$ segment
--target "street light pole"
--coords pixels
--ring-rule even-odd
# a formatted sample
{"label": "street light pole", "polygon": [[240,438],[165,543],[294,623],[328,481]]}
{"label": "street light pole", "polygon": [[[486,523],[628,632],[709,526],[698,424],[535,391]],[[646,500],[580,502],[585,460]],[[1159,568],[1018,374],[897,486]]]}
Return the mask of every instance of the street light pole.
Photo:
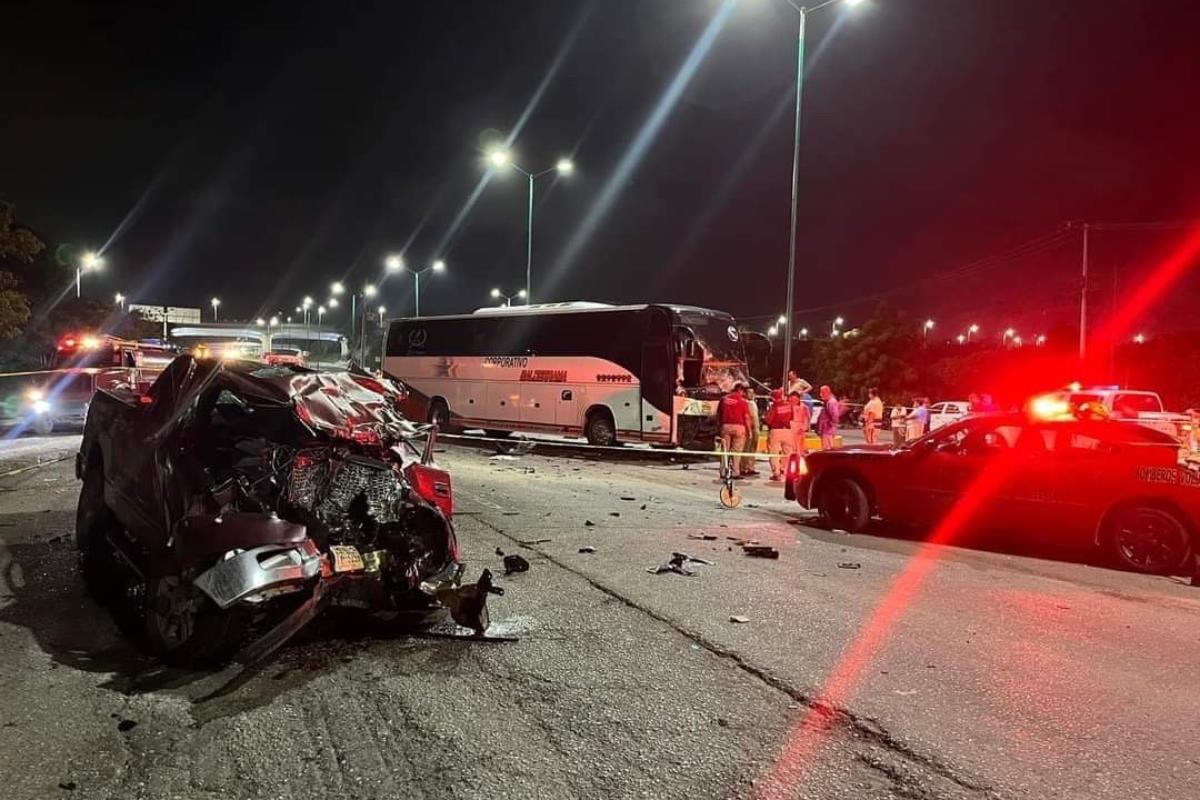
{"label": "street light pole", "polygon": [[528,302],[532,301],[531,275],[533,219],[535,180],[554,171],[561,175],[568,175],[572,173],[574,168],[573,162],[567,158],[561,158],[553,167],[537,172],[527,171],[512,161],[511,153],[503,148],[499,148],[489,151],[488,160],[494,168],[509,167],[526,176],[528,181],[527,222],[527,255],[525,292]]}
{"label": "street light pole", "polygon": [[791,183],[790,222],[786,308],[785,339],[781,383],[783,387],[787,387],[787,378],[791,367],[795,282],[795,270],[798,206],[798,193],[801,113],[802,105],[804,57],[807,10],[803,7],[799,7],[800,18],[798,32],[796,90],[794,115],[793,156]]}

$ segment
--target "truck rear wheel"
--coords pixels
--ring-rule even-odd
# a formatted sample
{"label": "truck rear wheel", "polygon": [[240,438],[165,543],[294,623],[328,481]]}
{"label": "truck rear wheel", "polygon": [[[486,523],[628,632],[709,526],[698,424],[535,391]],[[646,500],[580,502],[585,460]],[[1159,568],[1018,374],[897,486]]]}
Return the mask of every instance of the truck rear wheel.
{"label": "truck rear wheel", "polygon": [[1170,574],[1179,569],[1192,552],[1191,536],[1186,524],[1172,511],[1160,507],[1131,505],[1118,509],[1111,514],[1106,524],[1104,540],[1115,564],[1124,569],[1149,574]]}
{"label": "truck rear wheel", "polygon": [[871,513],[870,502],[866,491],[860,482],[851,477],[835,477],[828,480],[821,488],[819,496],[818,507],[820,513],[832,528],[857,533],[865,529],[870,521]]}

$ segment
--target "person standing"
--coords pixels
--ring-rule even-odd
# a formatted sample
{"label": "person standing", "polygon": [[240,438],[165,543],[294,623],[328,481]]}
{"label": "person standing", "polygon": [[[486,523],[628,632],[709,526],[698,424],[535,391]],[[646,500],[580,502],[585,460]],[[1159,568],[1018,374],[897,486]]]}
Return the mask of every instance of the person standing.
{"label": "person standing", "polygon": [[878,444],[878,433],[881,425],[884,407],[877,388],[868,389],[869,401],[865,404],[863,412],[864,435],[867,444]]}
{"label": "person standing", "polygon": [[755,456],[759,448],[760,428],[760,416],[754,390],[751,385],[746,385],[745,394],[751,417],[751,426],[748,434],[744,451],[745,455],[740,460],[740,474],[745,477],[754,477],[759,475],[755,463]]}
{"label": "person standing", "polygon": [[808,406],[804,403],[801,393],[793,392],[788,395],[787,401],[793,410],[791,429],[794,442],[794,451],[803,455],[807,453],[807,435],[811,426],[811,413]]}
{"label": "person standing", "polygon": [[835,440],[841,415],[840,403],[828,385],[821,385],[819,392],[824,405],[822,412],[817,420],[817,431],[821,438],[822,449],[827,450],[835,448]]}
{"label": "person standing", "polygon": [[890,415],[890,420],[893,439],[893,445],[897,447],[901,446],[906,441],[906,422],[907,412],[903,406],[898,404],[893,406]]}
{"label": "person standing", "polygon": [[736,467],[736,457],[731,454],[742,452],[752,422],[749,409],[743,390],[743,384],[735,383],[731,391],[723,397],[719,404],[718,415],[719,415],[722,447],[727,456],[734,459],[733,463]]}
{"label": "person standing", "polygon": [[785,398],[783,390],[776,389],[772,393],[772,404],[766,416],[766,425],[768,429],[768,451],[770,455],[771,481],[782,481],[784,467],[782,463],[795,449],[795,434],[793,430],[795,407]]}
{"label": "person standing", "polygon": [[787,385],[785,388],[786,394],[790,396],[793,392],[798,393],[801,397],[805,394],[811,392],[812,386],[809,382],[799,377],[795,370],[789,370],[787,380]]}
{"label": "person standing", "polygon": [[914,440],[924,436],[929,422],[928,400],[924,398],[913,398],[913,409],[906,418],[907,426],[906,436],[908,440]]}

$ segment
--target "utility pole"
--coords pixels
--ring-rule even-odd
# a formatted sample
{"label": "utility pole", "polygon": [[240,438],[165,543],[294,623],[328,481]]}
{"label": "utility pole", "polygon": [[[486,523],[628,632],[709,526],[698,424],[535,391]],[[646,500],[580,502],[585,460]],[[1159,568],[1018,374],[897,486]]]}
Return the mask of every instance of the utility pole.
{"label": "utility pole", "polygon": [[1080,308],[1079,353],[1079,358],[1082,363],[1086,355],[1087,319],[1087,301],[1089,257],[1088,253],[1089,237],[1089,224],[1085,222],[1082,227],[1082,254]]}

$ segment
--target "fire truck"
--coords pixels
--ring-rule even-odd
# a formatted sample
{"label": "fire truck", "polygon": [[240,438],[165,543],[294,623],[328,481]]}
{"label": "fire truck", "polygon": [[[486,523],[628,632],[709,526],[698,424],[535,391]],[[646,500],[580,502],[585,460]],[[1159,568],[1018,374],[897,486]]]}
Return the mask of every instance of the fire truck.
{"label": "fire truck", "polygon": [[59,339],[48,370],[0,374],[0,427],[21,432],[28,430],[43,436],[57,429],[83,426],[94,391],[122,384],[144,389],[151,383],[176,354],[173,347],[161,342],[139,342],[103,334],[71,333]]}

